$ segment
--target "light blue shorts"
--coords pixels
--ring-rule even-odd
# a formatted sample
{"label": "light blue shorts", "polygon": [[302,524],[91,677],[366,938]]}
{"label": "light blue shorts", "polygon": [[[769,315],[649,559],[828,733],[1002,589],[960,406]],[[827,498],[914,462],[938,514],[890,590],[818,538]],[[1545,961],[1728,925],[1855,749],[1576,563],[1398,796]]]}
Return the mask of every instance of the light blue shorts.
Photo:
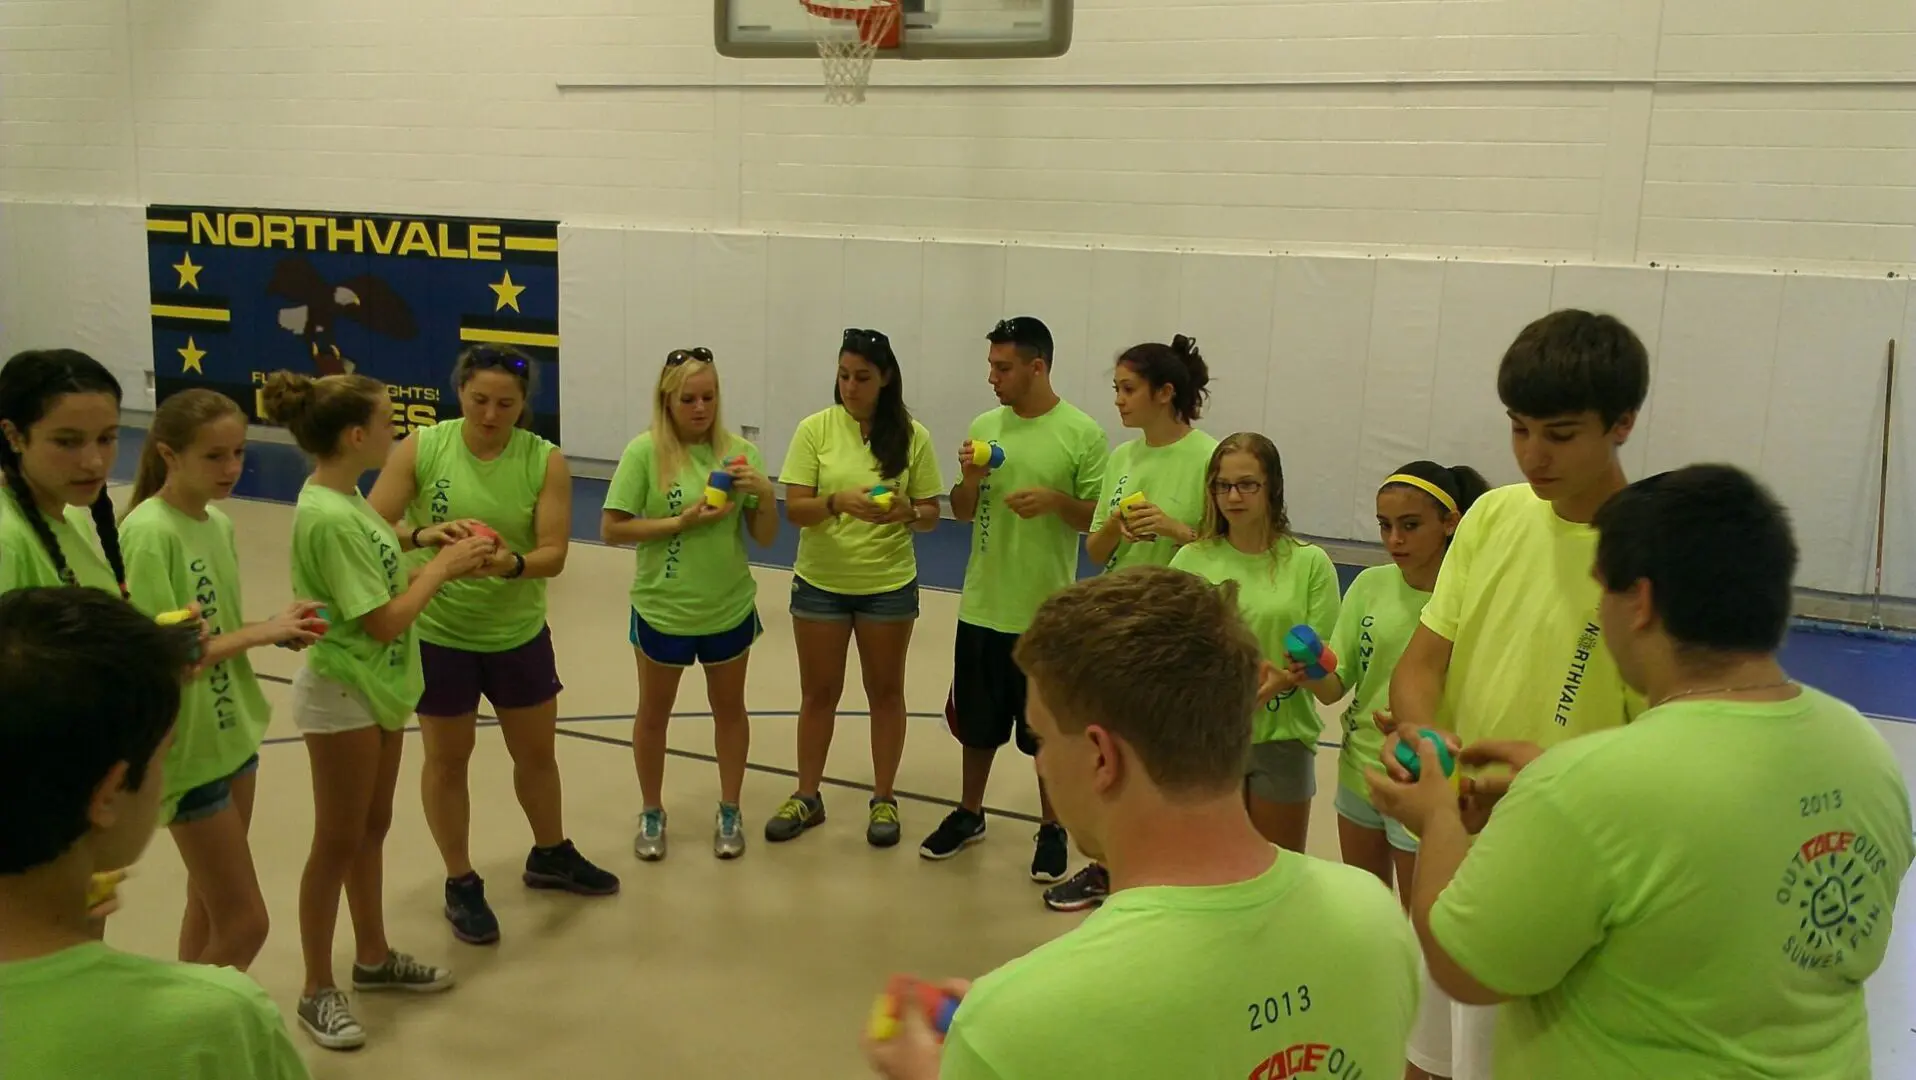
{"label": "light blue shorts", "polygon": [[1395,850],[1415,854],[1419,848],[1419,842],[1397,820],[1386,817],[1366,800],[1340,784],[1335,797],[1334,808],[1339,816],[1361,827],[1384,832],[1391,847]]}

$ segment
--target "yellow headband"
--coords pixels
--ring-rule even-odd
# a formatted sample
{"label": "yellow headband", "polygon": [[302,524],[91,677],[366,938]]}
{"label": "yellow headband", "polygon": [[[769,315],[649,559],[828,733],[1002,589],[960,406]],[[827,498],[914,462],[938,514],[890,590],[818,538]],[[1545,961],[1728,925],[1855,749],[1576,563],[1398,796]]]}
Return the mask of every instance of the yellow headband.
{"label": "yellow headband", "polygon": [[1459,512],[1455,499],[1441,488],[1427,480],[1413,475],[1399,473],[1389,476],[1384,483],[1384,487],[1396,483],[1406,484],[1425,491],[1437,500],[1450,513]]}

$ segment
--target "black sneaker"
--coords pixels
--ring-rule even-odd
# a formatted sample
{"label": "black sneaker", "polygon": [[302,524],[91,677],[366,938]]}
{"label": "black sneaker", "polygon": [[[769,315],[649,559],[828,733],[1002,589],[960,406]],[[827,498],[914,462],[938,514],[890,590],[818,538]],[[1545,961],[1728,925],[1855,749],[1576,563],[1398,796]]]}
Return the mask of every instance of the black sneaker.
{"label": "black sneaker", "polygon": [[986,832],[986,821],[982,814],[960,807],[949,813],[934,832],[923,841],[920,848],[921,857],[933,861],[949,859],[967,847],[984,840]]}
{"label": "black sneaker", "polygon": [[483,945],[495,943],[500,939],[499,924],[485,897],[483,881],[475,871],[457,879],[447,879],[445,887],[445,917],[452,926],[456,939],[468,944]]}
{"label": "black sneaker", "polygon": [[1065,876],[1068,863],[1068,835],[1063,826],[1054,822],[1044,822],[1035,837],[1035,849],[1030,872],[1031,879],[1036,882],[1049,884],[1061,881]]}
{"label": "black sneaker", "polygon": [[620,881],[616,876],[592,864],[579,853],[569,839],[552,848],[533,848],[528,856],[522,881],[531,888],[560,890],[583,896],[610,896],[620,891]]}
{"label": "black sneaker", "polygon": [[1109,894],[1109,876],[1104,867],[1096,862],[1089,864],[1068,880],[1045,891],[1044,902],[1052,911],[1073,912],[1098,907]]}

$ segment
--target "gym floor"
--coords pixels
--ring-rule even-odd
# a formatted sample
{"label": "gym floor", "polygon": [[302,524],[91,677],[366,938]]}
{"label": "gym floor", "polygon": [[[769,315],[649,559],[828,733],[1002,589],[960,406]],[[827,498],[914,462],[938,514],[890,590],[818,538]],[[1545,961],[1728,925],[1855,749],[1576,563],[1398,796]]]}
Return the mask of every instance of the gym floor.
{"label": "gym floor", "polygon": [[[898,783],[906,839],[888,852],[865,846],[862,815],[871,773],[861,690],[848,678],[824,792],[832,819],[796,842],[772,847],[758,830],[792,785],[798,678],[784,597],[797,535],[788,525],[756,570],[766,631],[749,661],[753,740],[743,800],[750,844],[742,860],[718,862],[708,847],[718,785],[701,678],[683,680],[665,778],[672,852],[661,864],[640,864],[629,852],[640,806],[628,742],[637,686],[627,631],[631,554],[596,543],[604,481],[577,479],[569,568],[550,585],[551,621],[564,684],[558,754],[565,781],[568,831],[584,854],[623,877],[621,895],[595,901],[526,890],[518,879],[530,838],[511,788],[511,762],[496,731],[482,729],[471,770],[473,857],[502,925],[502,943],[477,949],[456,943],[441,915],[443,870],[419,808],[419,745],[408,743],[386,856],[386,912],[393,945],[454,969],[460,983],[450,994],[402,999],[374,994],[355,1001],[370,1041],[347,1055],[320,1050],[294,1032],[317,1080],[405,1076],[415,1080],[517,1076],[706,1078],[756,1074],[849,1079],[868,1075],[856,1042],[873,993],[893,971],[973,977],[1073,927],[1080,918],[1047,912],[1027,874],[1038,803],[1030,766],[1012,749],[1001,755],[988,794],[991,840],[942,865],[918,859],[914,848],[947,811],[958,788],[959,755],[942,722],[967,529],[951,521],[916,539],[924,598],[906,682],[912,729]],[[262,757],[251,842],[274,928],[252,971],[290,1018],[302,981],[296,915],[297,886],[312,831],[308,761],[287,715],[296,655],[263,649],[252,655],[276,714]],[[1870,713],[1910,775],[1916,775],[1916,645],[1798,629],[1784,653],[1792,674]],[[288,572],[292,507],[307,467],[289,446],[254,441],[238,496],[224,506],[237,525],[248,612],[257,618],[292,601]],[[1905,894],[1886,964],[1868,988],[1878,1076],[1916,1075],[1916,909]],[[123,889],[124,909],[109,923],[109,942],[144,955],[174,956],[185,875],[170,840],[158,837]],[[1310,852],[1335,860],[1335,748],[1320,753]],[[347,974],[352,938],[342,902],[336,971]],[[117,478],[130,480],[141,433],[127,432]]]}

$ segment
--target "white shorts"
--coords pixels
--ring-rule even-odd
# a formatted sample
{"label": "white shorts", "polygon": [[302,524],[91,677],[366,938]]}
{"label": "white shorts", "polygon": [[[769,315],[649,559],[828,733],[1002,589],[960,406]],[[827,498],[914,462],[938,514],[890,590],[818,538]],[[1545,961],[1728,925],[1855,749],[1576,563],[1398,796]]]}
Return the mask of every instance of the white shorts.
{"label": "white shorts", "polygon": [[344,733],[378,725],[370,706],[361,692],[347,685],[316,674],[307,665],[302,667],[292,681],[292,710],[295,727],[303,734],[323,735]]}
{"label": "white shorts", "polygon": [[1433,1076],[1448,1077],[1452,1080],[1492,1080],[1495,1021],[1499,1006],[1470,1006],[1456,1003],[1432,979],[1426,966],[1421,964],[1423,983],[1419,1012],[1411,1033],[1406,1052],[1409,1062]]}

